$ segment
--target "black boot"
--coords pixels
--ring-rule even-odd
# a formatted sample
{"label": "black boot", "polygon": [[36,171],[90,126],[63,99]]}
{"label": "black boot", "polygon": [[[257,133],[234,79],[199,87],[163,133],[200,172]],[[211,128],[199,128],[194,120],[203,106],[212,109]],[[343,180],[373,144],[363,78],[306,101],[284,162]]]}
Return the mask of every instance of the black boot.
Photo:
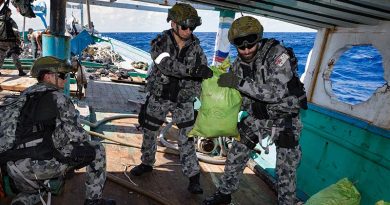
{"label": "black boot", "polygon": [[207,198],[203,201],[202,205],[221,205],[230,204],[231,202],[231,194],[224,194],[220,192],[216,192],[211,196]]}
{"label": "black boot", "polygon": [[20,73],[17,75],[21,76],[25,76],[27,74],[22,70],[18,72]]}
{"label": "black boot", "polygon": [[84,205],[116,205],[116,204],[115,200],[109,199],[96,199],[92,200],[90,199],[86,199]]}
{"label": "black boot", "polygon": [[144,174],[144,173],[151,172],[153,169],[153,167],[148,165],[142,164],[141,162],[141,164],[133,168],[130,172],[132,175],[136,176],[140,176]]}
{"label": "black boot", "polygon": [[202,194],[203,192],[203,190],[200,185],[200,175],[199,173],[189,178],[189,184],[188,188],[187,188],[190,193],[195,194]]}

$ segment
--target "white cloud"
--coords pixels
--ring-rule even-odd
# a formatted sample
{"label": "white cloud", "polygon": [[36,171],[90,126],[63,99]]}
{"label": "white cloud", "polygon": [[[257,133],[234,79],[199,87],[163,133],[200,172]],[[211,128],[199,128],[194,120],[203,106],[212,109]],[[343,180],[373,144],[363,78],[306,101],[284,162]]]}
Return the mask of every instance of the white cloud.
{"label": "white cloud", "polygon": [[[97,6],[91,5],[91,18],[94,23],[96,29],[102,32],[159,32],[169,28],[170,24],[166,22],[167,13],[126,9]],[[315,30],[300,26],[284,22],[263,17],[257,17],[264,27],[265,32],[315,32]],[[199,32],[215,32],[218,30],[219,12],[207,10],[199,10],[199,14],[202,18],[203,24],[196,30]],[[26,30],[30,27],[37,29],[43,29],[43,26],[39,18],[31,19],[26,18]],[[14,10],[13,17],[19,26],[19,30],[22,30],[23,21],[23,17]],[[76,9],[67,9],[67,16],[74,14],[76,18],[80,18],[80,11]],[[87,24],[87,14],[86,7],[84,4],[84,24]],[[49,0],[44,0],[46,3],[49,11],[50,5]],[[50,19],[48,15],[47,22],[49,25]],[[137,4],[148,5],[142,3],[136,2]],[[241,15],[237,13],[236,18]]]}

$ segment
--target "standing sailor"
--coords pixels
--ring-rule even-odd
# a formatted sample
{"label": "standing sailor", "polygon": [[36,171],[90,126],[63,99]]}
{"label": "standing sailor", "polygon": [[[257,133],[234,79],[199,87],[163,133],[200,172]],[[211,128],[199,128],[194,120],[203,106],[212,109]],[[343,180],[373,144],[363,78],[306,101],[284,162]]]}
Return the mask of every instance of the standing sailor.
{"label": "standing sailor", "polygon": [[218,86],[234,88],[241,92],[243,100],[242,110],[247,111],[249,115],[238,123],[240,141],[234,141],[227,157],[224,173],[221,179],[222,183],[215,194],[203,201],[203,205],[210,205],[227,204],[231,202],[231,194],[238,189],[240,179],[249,157],[250,152],[263,137],[270,136],[270,141],[275,143],[277,155],[276,164],[278,205],[294,205],[296,201],[296,171],[301,159],[301,149],[298,141],[302,127],[299,112],[300,108],[307,109],[306,95],[303,86],[298,77],[297,70],[297,60],[292,50],[281,45],[277,40],[262,38],[263,28],[258,20],[249,16],[244,16],[234,20],[228,33],[229,42],[237,48],[238,56],[233,64],[232,71],[221,75],[218,81]]}
{"label": "standing sailor", "polygon": [[201,20],[196,11],[191,5],[182,3],[176,3],[168,12],[167,22],[171,21],[171,29],[164,31],[152,41],[151,57],[154,61],[154,66],[146,87],[149,94],[145,103],[141,108],[139,116],[139,122],[144,133],[143,136],[141,164],[132,169],[131,173],[136,176],[152,171],[157,147],[156,142],[160,127],[164,122],[168,112],[172,113],[173,121],[179,129],[178,141],[182,170],[185,176],[189,177],[189,182],[188,191],[195,194],[200,194],[204,192],[200,186],[200,169],[197,157],[193,138],[188,138],[187,134],[192,128],[195,121],[194,108],[195,97],[200,95],[201,83],[203,79],[209,78],[213,75],[211,70],[207,65],[207,59],[201,47],[198,39],[193,33],[196,27],[201,25]]}
{"label": "standing sailor", "polygon": [[21,63],[19,59],[19,55],[21,54],[21,50],[20,46],[21,42],[17,24],[11,17],[12,13],[11,9],[5,3],[3,7],[0,11],[0,68],[2,68],[4,61],[6,57],[12,57],[14,63],[19,72],[19,76],[23,76],[27,74],[22,69]]}

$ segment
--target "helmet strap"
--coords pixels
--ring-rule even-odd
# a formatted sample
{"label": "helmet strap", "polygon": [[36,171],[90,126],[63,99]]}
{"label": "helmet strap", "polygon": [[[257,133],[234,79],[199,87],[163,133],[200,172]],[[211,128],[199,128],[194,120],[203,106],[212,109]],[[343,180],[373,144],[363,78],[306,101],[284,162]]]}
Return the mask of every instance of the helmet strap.
{"label": "helmet strap", "polygon": [[182,41],[186,41],[186,39],[181,36],[180,35],[178,31],[179,31],[179,26],[176,22],[176,29],[173,29],[173,31]]}
{"label": "helmet strap", "polygon": [[59,87],[59,83],[57,82],[59,82],[57,74],[55,72],[55,86],[58,87]]}

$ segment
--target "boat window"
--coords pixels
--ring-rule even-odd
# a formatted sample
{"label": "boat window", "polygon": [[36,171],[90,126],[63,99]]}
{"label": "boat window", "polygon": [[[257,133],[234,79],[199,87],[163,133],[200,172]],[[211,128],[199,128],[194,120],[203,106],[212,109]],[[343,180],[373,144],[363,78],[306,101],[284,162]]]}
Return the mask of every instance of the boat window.
{"label": "boat window", "polygon": [[384,79],[384,71],[382,63],[382,57],[379,51],[374,47],[370,45],[359,45],[357,46],[353,46],[344,52],[339,58],[334,65],[332,73],[330,77],[333,92],[339,101],[354,105],[367,100],[370,98],[377,88],[382,87],[386,82]]}

